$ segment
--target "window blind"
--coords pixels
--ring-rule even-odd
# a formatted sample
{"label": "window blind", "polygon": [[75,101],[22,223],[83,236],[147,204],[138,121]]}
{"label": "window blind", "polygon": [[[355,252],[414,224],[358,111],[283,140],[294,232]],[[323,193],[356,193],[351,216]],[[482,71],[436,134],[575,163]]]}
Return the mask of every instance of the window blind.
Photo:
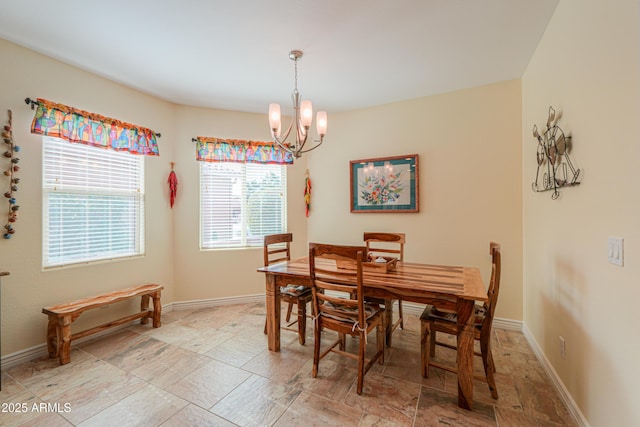
{"label": "window blind", "polygon": [[263,236],[270,234],[283,233],[286,229],[286,170],[284,165],[250,163],[200,162],[200,213],[201,249],[254,246],[262,246]]}
{"label": "window blind", "polygon": [[80,144],[76,144],[50,137],[43,137],[43,225],[44,235],[43,266],[48,267],[144,254],[144,157]]}

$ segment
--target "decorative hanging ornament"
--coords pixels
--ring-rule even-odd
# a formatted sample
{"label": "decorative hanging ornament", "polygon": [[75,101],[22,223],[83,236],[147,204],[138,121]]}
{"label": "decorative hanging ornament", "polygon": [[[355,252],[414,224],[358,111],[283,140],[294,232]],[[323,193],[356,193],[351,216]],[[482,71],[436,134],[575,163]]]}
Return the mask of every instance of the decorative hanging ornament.
{"label": "decorative hanging ornament", "polygon": [[173,208],[175,200],[177,193],[178,182],[177,177],[173,169],[174,169],[174,162],[171,162],[171,171],[168,178],[168,182],[170,191],[170,204],[171,208]]}
{"label": "decorative hanging ornament", "polygon": [[306,217],[309,217],[310,212],[311,200],[311,187],[312,189],[311,182],[309,176],[308,171],[306,172],[305,185],[304,199],[305,201],[305,209]]}
{"label": "decorative hanging ornament", "polygon": [[17,183],[21,180],[13,175],[21,169],[17,164],[20,158],[14,157],[14,152],[20,151],[20,147],[13,144],[12,123],[12,111],[8,109],[8,122],[4,127],[2,131],[2,138],[9,148],[4,153],[4,157],[9,160],[9,168],[3,172],[5,176],[9,177],[9,191],[5,192],[4,196],[8,201],[9,205],[8,212],[8,222],[4,227],[6,231],[2,236],[6,239],[10,239],[15,232],[12,223],[17,222],[17,212],[19,207],[13,193],[18,191]]}

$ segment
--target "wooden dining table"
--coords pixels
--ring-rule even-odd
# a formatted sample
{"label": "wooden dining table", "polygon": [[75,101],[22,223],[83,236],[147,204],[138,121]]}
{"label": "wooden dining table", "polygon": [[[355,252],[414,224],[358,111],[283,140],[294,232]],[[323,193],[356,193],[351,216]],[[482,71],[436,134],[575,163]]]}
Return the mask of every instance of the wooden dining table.
{"label": "wooden dining table", "polygon": [[[377,298],[402,300],[433,305],[441,309],[457,312],[457,348],[458,406],[465,409],[472,409],[473,401],[474,311],[475,301],[487,302],[487,295],[479,269],[470,267],[437,265],[407,262],[397,262],[395,270],[387,272],[379,269],[363,269],[363,282],[365,295]],[[270,351],[280,351],[280,318],[281,314],[280,287],[288,284],[310,286],[309,259],[305,257],[258,268],[259,272],[266,273],[266,300],[268,347]],[[334,261],[326,260],[317,260],[325,264],[322,268],[337,268]],[[392,316],[391,306],[386,315]],[[420,375],[418,367],[415,374]]]}

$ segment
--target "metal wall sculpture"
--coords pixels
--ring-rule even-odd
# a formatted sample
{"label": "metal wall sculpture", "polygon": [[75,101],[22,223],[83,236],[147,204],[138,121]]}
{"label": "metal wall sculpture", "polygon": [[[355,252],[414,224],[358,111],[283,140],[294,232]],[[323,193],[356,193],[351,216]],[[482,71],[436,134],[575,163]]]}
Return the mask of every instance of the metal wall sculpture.
{"label": "metal wall sculpture", "polygon": [[532,187],[535,192],[540,192],[553,190],[551,198],[554,200],[560,196],[558,189],[562,187],[578,185],[581,171],[575,168],[570,158],[569,153],[571,149],[571,136],[566,136],[563,131],[557,124],[561,114],[556,117],[556,112],[551,106],[550,109],[545,131],[540,135],[535,124],[533,128],[533,136],[538,140],[538,145],[536,157],[538,166],[535,180],[532,184]]}

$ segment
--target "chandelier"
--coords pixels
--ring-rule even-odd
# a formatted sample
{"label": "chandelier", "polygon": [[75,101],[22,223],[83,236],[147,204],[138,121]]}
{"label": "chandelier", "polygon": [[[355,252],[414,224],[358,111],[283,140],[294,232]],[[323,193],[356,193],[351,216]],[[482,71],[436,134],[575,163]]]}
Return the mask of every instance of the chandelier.
{"label": "chandelier", "polygon": [[[316,118],[316,131],[320,139],[309,138],[309,130],[313,116],[312,103],[308,100],[300,101],[301,97],[297,85],[298,75],[297,66],[297,62],[302,56],[304,52],[297,50],[292,50],[289,54],[289,58],[294,61],[295,75],[295,83],[294,90],[292,94],[293,108],[293,118],[291,123],[285,133],[281,136],[281,120],[280,105],[275,103],[269,104],[269,121],[272,137],[277,145],[297,158],[301,157],[302,154],[310,151],[316,148],[322,144],[327,128],[327,113],[324,111],[318,111]],[[295,138],[295,142],[287,143],[286,141],[292,131],[294,131]],[[310,139],[316,144],[309,148],[305,149],[305,143]]]}

